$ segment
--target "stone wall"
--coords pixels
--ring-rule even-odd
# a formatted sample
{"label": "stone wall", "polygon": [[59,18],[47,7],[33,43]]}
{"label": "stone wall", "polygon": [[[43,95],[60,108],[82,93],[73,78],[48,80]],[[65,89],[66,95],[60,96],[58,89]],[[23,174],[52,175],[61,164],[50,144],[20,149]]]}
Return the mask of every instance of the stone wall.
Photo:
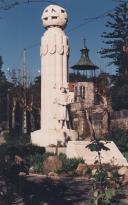
{"label": "stone wall", "polygon": [[109,127],[109,114],[107,110],[108,109],[106,109],[101,105],[102,106],[98,105],[100,106],[94,106],[94,108],[93,108],[91,113],[90,113],[92,120],[93,126],[96,136],[101,137],[108,133]]}
{"label": "stone wall", "polygon": [[70,106],[70,113],[73,126],[73,127],[78,133],[79,139],[84,139],[89,138],[91,133],[90,134],[90,129],[89,124],[87,120],[85,109],[85,104],[81,102],[82,103],[77,102],[79,103],[75,102],[77,103],[72,103]]}
{"label": "stone wall", "polygon": [[97,136],[100,136],[107,133],[108,128],[107,119],[108,121],[107,115],[101,107],[99,110],[98,106],[91,108],[87,108],[85,104],[83,103],[73,103],[70,105],[71,117],[73,122],[73,126],[76,131],[77,129],[78,134],[80,139],[87,139],[91,137],[92,133],[92,127],[89,119],[91,119],[94,131]]}
{"label": "stone wall", "polygon": [[94,106],[90,108],[86,108],[85,104],[83,103],[72,103],[70,106],[71,116],[73,123],[74,129],[77,130],[79,135],[80,139],[87,139],[91,137],[91,131],[92,127],[91,127],[88,119],[88,115],[92,122],[93,128],[97,137],[101,137],[108,133],[110,130],[115,129],[123,129],[127,130],[128,128],[128,110],[116,111],[114,111],[108,112],[106,108],[105,109],[103,105],[100,105]]}
{"label": "stone wall", "polygon": [[110,121],[111,121],[110,125],[110,129],[113,129],[118,128],[127,130],[128,128],[128,110],[120,110],[122,111],[118,111],[112,112],[110,114]]}
{"label": "stone wall", "polygon": [[71,90],[74,94],[74,98],[75,102],[80,103],[78,102],[83,102],[84,100],[84,105],[86,105],[86,107],[90,107],[93,106],[94,102],[94,83],[92,82],[78,82],[76,83],[69,83],[69,90]]}

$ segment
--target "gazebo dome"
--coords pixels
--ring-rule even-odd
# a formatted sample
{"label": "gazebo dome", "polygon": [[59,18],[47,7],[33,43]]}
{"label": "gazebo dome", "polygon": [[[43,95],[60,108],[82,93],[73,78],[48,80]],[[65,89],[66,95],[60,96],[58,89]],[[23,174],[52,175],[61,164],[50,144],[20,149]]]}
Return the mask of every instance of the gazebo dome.
{"label": "gazebo dome", "polygon": [[85,46],[85,42],[84,45],[84,47],[80,50],[81,52],[81,56],[77,63],[71,67],[73,70],[80,70],[78,71],[83,70],[94,70],[98,69],[98,66],[97,66],[91,62],[90,58],[89,57],[89,49]]}

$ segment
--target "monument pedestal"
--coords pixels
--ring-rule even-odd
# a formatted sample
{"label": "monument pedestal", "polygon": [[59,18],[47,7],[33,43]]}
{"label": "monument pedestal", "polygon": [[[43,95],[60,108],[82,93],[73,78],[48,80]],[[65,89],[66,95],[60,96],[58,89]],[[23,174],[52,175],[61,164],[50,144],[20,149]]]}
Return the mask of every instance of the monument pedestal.
{"label": "monument pedestal", "polygon": [[76,131],[67,129],[57,130],[40,130],[42,129],[35,131],[31,133],[31,140],[32,144],[34,144],[42,147],[46,147],[50,145],[57,145],[58,141],[59,142],[63,145],[65,144],[67,139],[70,138],[70,140],[76,140],[78,139],[78,135]]}
{"label": "monument pedestal", "polygon": [[[85,163],[89,165],[91,165],[95,164],[95,161],[98,160],[98,153],[95,151],[90,151],[90,149],[86,147],[88,145],[92,142],[90,141],[77,141],[73,140],[75,141],[68,141],[67,146],[58,148],[60,154],[61,153],[65,153],[67,156],[67,158],[80,158],[84,159]],[[65,140],[64,132],[58,131],[60,132],[51,130],[51,132],[47,131],[39,130],[32,133],[31,132],[31,137],[32,143],[39,146],[46,147],[46,150],[55,153],[56,149],[55,147],[50,147],[50,145],[57,145],[57,142],[61,142],[60,141],[64,144]],[[107,144],[105,141],[102,141],[107,148],[108,146],[109,150],[108,151],[102,150],[101,153],[101,160],[102,164],[108,164],[118,166],[128,166],[128,163],[126,159],[122,154],[118,148],[113,141],[109,141]],[[72,136],[75,137],[74,132],[73,133],[71,129],[70,135],[70,137],[72,132]],[[76,137],[77,139],[77,134]]]}
{"label": "monument pedestal", "polygon": [[[91,165],[93,165],[98,158],[98,153],[95,151],[90,151],[90,149],[86,147],[88,145],[92,142],[90,141],[69,141],[67,145],[66,154],[68,158],[82,158],[84,159],[86,164]],[[102,150],[101,153],[101,162],[104,164],[108,164],[120,166],[128,166],[128,162],[127,161],[118,148],[113,141],[109,141],[107,144],[105,141],[102,141],[106,147],[110,148],[109,149],[108,151]]]}

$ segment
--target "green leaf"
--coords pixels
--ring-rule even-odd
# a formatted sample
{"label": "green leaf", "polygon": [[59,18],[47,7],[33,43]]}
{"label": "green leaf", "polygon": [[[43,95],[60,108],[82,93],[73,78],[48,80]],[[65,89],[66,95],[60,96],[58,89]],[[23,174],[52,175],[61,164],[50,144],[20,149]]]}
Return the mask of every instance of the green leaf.
{"label": "green leaf", "polygon": [[109,148],[105,146],[103,142],[95,141],[93,141],[93,142],[86,146],[86,148],[88,148],[92,151],[97,151],[98,152],[102,150],[109,151],[107,150],[111,150]]}

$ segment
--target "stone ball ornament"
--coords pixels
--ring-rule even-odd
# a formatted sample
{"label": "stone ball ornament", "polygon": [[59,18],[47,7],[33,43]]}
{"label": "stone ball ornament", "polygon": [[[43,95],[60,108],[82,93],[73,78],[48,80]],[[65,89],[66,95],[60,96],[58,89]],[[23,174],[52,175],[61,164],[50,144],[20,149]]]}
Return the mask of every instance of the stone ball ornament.
{"label": "stone ball ornament", "polygon": [[68,20],[68,16],[66,10],[63,8],[57,5],[49,5],[48,8],[47,6],[43,12],[41,19],[43,23],[43,25],[45,28],[52,27],[61,27],[63,29],[65,28]]}

